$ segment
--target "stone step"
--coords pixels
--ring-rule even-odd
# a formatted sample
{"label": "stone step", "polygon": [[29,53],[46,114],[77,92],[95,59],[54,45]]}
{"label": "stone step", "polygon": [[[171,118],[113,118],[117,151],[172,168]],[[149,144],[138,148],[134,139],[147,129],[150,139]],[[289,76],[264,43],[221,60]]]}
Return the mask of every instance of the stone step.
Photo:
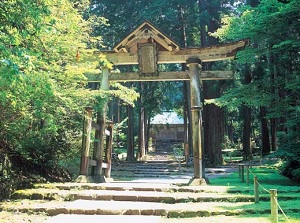
{"label": "stone step", "polygon": [[44,222],[45,223],[68,223],[68,222],[72,223],[93,222],[100,222],[119,223],[159,223],[163,221],[165,219],[163,219],[159,216],[151,216],[131,215],[81,215],[73,214],[71,215],[61,214],[59,215],[51,218]]}
{"label": "stone step", "polygon": [[[86,190],[98,190],[121,191],[142,191],[165,192],[176,193],[180,192],[191,193],[218,193],[216,194],[225,193],[231,194],[246,193],[253,194],[253,187],[242,187],[218,186],[211,186],[213,185],[205,186],[206,185],[200,186],[178,186],[173,183],[180,182],[180,178],[176,176],[176,179],[169,181],[164,181],[164,179],[152,182],[146,179],[146,181],[138,181],[140,180],[130,182],[126,181],[120,181],[105,183],[71,183],[73,182],[64,183],[38,184],[34,185],[34,189],[42,189],[47,190],[56,189],[70,191],[77,191],[75,192]],[[289,190],[288,193],[300,193],[300,189],[296,189],[294,190]],[[280,192],[284,195],[285,190]],[[23,191],[28,191],[26,190],[20,190]]]}
{"label": "stone step", "polygon": [[158,167],[160,168],[153,168],[141,167],[143,168],[137,167],[124,167],[126,168],[120,167],[114,167],[113,166],[112,171],[117,171],[128,172],[132,171],[141,172],[176,172],[178,167],[178,166],[174,168],[165,167],[165,168]]}
{"label": "stone step", "polygon": [[[45,213],[51,216],[62,214],[100,215],[133,215],[156,216],[162,216],[172,218],[195,217],[222,215],[236,215],[234,216],[250,214],[270,214],[270,207],[267,205],[253,205],[253,203],[247,202],[236,202],[232,203],[226,202],[221,203],[217,202],[193,203],[190,202],[186,203],[179,203],[171,204],[152,202],[113,201],[79,200],[68,202],[49,201],[45,203],[34,201],[29,201],[23,200],[19,203],[16,203],[9,207],[2,207],[2,210],[7,211],[16,211],[24,213],[41,212]],[[287,206],[288,203],[284,204],[281,202],[282,206],[286,212],[291,211],[298,212],[300,207],[295,207]]]}
{"label": "stone step", "polygon": [[[43,189],[32,189],[24,191],[16,191],[10,198],[16,200],[20,199],[43,200],[63,200],[65,201],[84,200],[127,201],[152,202],[171,203],[194,202],[192,203],[201,202],[245,202],[254,201],[254,196],[248,195],[244,195],[220,193],[208,193],[180,192],[174,193],[170,192],[138,191],[127,191],[105,190],[87,190],[77,191],[73,190]],[[261,196],[260,200],[263,201],[269,200],[269,196]],[[286,197],[281,196],[281,200]]]}
{"label": "stone step", "polygon": [[268,223],[271,221],[267,218],[264,218],[264,216],[257,217],[257,215],[252,216],[248,215],[244,217],[239,216],[238,219],[234,216],[223,216],[225,215],[217,216],[206,217],[186,218],[169,218],[158,216],[151,216],[129,215],[79,215],[75,214],[69,215],[65,214],[61,214],[50,218],[44,223],[68,223],[68,222],[72,223],[93,222],[98,222],[121,223],[196,223],[194,222],[200,223],[204,223],[211,222],[209,223],[229,222],[250,223],[248,222],[255,223]]}

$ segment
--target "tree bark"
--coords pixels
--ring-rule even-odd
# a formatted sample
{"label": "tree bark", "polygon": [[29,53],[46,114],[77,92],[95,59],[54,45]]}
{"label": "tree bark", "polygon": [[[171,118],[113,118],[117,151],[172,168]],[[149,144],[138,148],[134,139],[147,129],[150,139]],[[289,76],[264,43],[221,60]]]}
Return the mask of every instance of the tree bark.
{"label": "tree bark", "polygon": [[261,145],[257,145],[257,146],[261,146],[262,154],[262,155],[266,155],[270,154],[270,144],[269,133],[268,124],[267,120],[265,116],[266,116],[266,107],[262,106],[260,108],[261,129]]}
{"label": "tree bark", "polygon": [[[243,147],[243,153],[244,157],[243,157],[245,161],[249,160],[252,158],[251,147],[250,149],[251,137],[251,112],[252,112],[250,107],[246,105],[242,105],[242,109],[243,121],[243,141],[242,139]],[[250,68],[250,67],[247,63],[245,66],[244,76],[245,74],[244,83],[245,84],[249,84],[252,80],[252,74]]]}
{"label": "tree bark", "polygon": [[242,139],[243,146],[243,150],[244,160],[247,161],[251,159],[252,158],[251,153],[250,143],[251,141],[251,108],[245,105],[242,106],[243,122],[243,141]]}
{"label": "tree bark", "polygon": [[[277,90],[278,92],[276,81],[276,76],[274,66],[274,55],[271,53],[269,53],[269,61],[268,59],[269,66],[270,76],[272,84],[271,92],[274,96],[277,95]],[[271,118],[270,123],[271,121],[271,149],[272,151],[276,151],[277,149],[277,138],[276,134],[277,130],[277,125],[278,121],[277,118]],[[273,108],[275,106],[274,104],[276,103],[272,103]]]}
{"label": "tree bark", "polygon": [[[204,154],[206,154],[207,161],[210,166],[215,166],[223,163],[222,152],[222,144],[225,130],[224,119],[223,109],[213,104],[209,104],[204,106],[204,113],[203,111],[204,117]],[[220,96],[219,88],[220,90],[219,83],[203,82],[203,91],[205,99],[216,98]]]}
{"label": "tree bark", "polygon": [[[191,113],[189,112],[191,108],[190,103],[190,90],[189,81],[184,81],[183,84],[183,99],[184,101],[183,106],[184,126],[184,140],[183,144],[186,162],[189,158],[193,153],[192,148],[191,128],[191,125],[188,124],[191,119]],[[184,17],[184,12],[182,7],[180,7],[179,10],[179,15],[182,33],[181,31],[181,45],[185,48],[187,48],[187,40],[186,27]],[[182,64],[182,71],[188,70],[186,64]]]}
{"label": "tree bark", "polygon": [[127,113],[128,117],[127,126],[128,124],[127,133],[127,161],[134,161],[134,122],[133,111],[133,107],[131,105],[127,105]]}
{"label": "tree bark", "polygon": [[143,97],[144,87],[144,83],[140,83],[141,89],[140,103],[139,120],[138,138],[138,143],[139,159],[144,159],[145,155],[145,109],[143,103]]}

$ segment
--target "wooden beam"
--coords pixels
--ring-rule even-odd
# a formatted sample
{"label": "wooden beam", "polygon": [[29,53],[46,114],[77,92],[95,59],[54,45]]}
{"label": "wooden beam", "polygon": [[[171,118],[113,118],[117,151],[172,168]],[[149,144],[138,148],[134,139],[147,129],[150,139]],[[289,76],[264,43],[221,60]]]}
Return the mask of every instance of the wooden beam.
{"label": "wooden beam", "polygon": [[[124,73],[111,73],[109,77],[109,81],[112,82],[130,82],[151,81],[177,81],[190,80],[189,76],[188,71],[182,71],[180,72],[159,72],[159,76],[139,76],[139,73],[132,72]],[[203,80],[219,80],[232,79],[233,77],[234,72],[232,71],[202,71],[200,75],[200,79]],[[93,77],[89,76],[88,82],[100,82],[101,78],[101,75],[97,75]],[[97,127],[93,122],[93,127],[97,129]]]}
{"label": "wooden beam", "polygon": [[[191,57],[198,57],[203,62],[220,61],[218,60],[234,59],[236,55],[237,51],[244,48],[248,42],[247,40],[242,40],[234,42],[225,44],[211,46],[207,47],[197,48],[186,48],[171,52],[167,51],[157,51],[158,57],[158,64],[177,63],[186,63],[186,60]],[[116,65],[123,65],[138,64],[138,58],[137,53],[130,53],[110,51],[105,51],[101,53],[103,53],[107,59]]]}

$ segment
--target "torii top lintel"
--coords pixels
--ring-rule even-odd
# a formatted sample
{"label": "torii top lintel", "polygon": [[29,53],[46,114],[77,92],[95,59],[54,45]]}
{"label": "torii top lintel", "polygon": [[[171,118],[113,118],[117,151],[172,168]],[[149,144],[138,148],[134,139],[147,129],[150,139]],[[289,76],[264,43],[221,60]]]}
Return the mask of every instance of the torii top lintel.
{"label": "torii top lintel", "polygon": [[193,48],[180,48],[178,44],[148,21],[145,21],[114,47],[112,51],[104,51],[102,52],[110,62],[111,62],[115,65],[128,65],[139,64],[139,45],[150,43],[154,43],[156,46],[155,54],[157,58],[155,59],[157,64],[178,63],[186,63],[187,59],[191,57],[197,57],[203,62],[209,62],[230,59],[235,59],[237,51],[243,49],[248,44],[248,40],[241,40],[229,43],[216,45],[207,47]]}

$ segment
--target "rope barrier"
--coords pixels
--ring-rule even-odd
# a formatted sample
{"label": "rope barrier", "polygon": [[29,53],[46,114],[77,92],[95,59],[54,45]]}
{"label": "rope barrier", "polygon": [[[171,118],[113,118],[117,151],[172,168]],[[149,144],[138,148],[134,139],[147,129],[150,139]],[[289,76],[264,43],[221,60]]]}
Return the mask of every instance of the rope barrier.
{"label": "rope barrier", "polygon": [[257,181],[258,185],[264,190],[268,193],[270,194],[270,191],[268,190],[264,187]]}
{"label": "rope barrier", "polygon": [[249,168],[249,172],[255,177],[256,176]]}
{"label": "rope barrier", "polygon": [[[250,170],[250,168],[247,168],[247,172],[248,170],[253,176],[254,177],[256,178],[255,183],[257,183],[257,185],[259,185],[263,190],[269,194],[271,194],[271,191],[267,189],[261,184],[258,182],[257,177],[253,172],[253,171]],[[287,221],[288,222],[290,223],[291,222],[288,217],[285,213],[282,208],[279,204],[276,196],[273,196],[274,200],[275,200],[276,204]]]}
{"label": "rope barrier", "polygon": [[278,207],[284,216],[287,220],[289,222],[291,222],[288,217],[283,210],[279,204],[277,199],[275,199],[275,201]]}

